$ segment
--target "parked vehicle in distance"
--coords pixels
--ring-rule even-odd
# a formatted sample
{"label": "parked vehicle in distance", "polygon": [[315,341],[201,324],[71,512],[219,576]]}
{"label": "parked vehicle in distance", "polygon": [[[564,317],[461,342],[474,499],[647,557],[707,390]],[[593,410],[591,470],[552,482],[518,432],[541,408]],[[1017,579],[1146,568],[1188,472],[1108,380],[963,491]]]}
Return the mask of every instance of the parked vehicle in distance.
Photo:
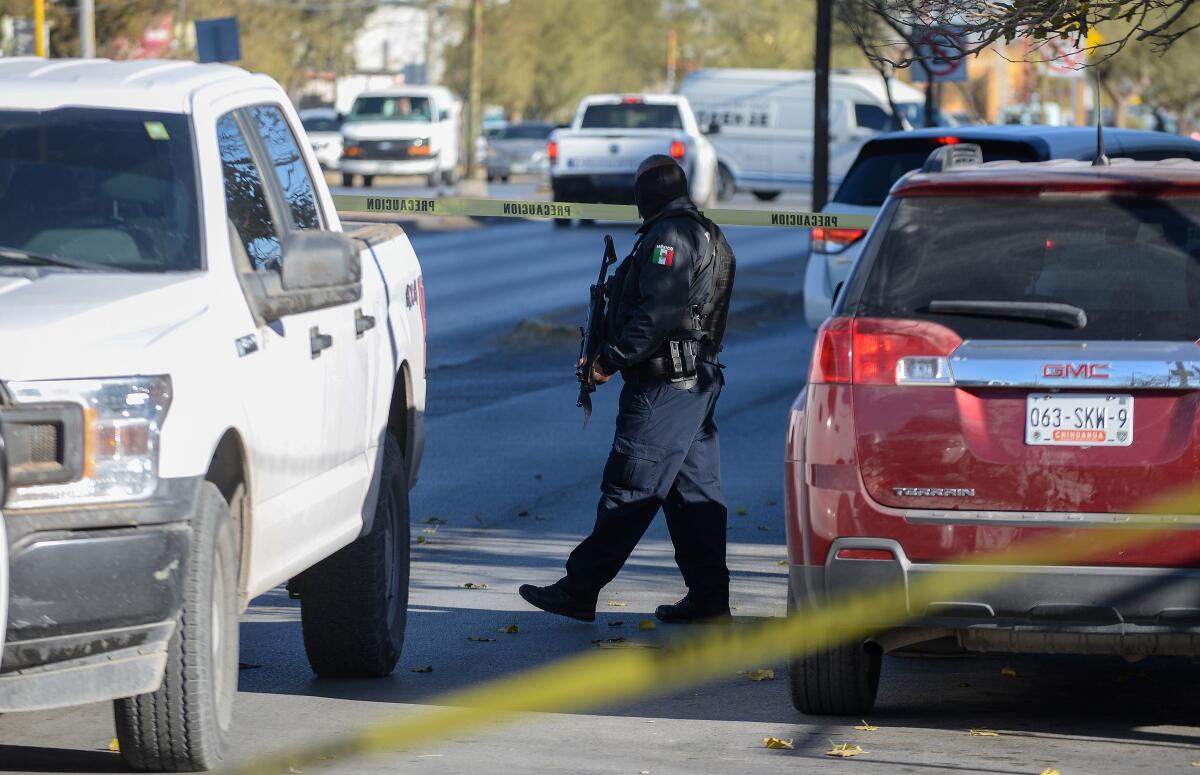
{"label": "parked vehicle in distance", "polygon": [[356,175],[361,176],[363,187],[370,187],[377,175],[423,176],[431,188],[441,183],[452,185],[457,182],[460,153],[460,103],[448,89],[438,86],[405,86],[360,94],[356,99],[342,126],[344,145],[340,167],[344,186],[353,186]]}
{"label": "parked vehicle in distance", "polygon": [[[697,123],[686,98],[676,95],[638,94],[626,95],[606,94],[588,96],[581,101],[570,128],[553,130],[547,145],[554,201],[561,201],[633,204],[633,180],[637,167],[647,157],[654,154],[668,154],[677,160],[685,170],[692,198],[699,206],[709,206],[716,198],[716,153]],[[569,225],[569,220],[555,220],[557,226]]]}
{"label": "parked vehicle in distance", "polygon": [[[935,128],[885,134],[866,142],[834,196],[820,212],[843,215],[873,215],[878,213],[893,184],[909,171],[919,168],[932,151],[946,144],[969,143],[980,146],[985,162],[1002,160],[1043,161],[1054,159],[1090,160],[1096,156],[1096,132],[1094,128],[1031,126],[968,126],[948,130]],[[813,229],[809,238],[804,291],[804,310],[807,323],[815,330],[827,318],[837,288],[845,281],[864,246],[865,229]],[[1184,137],[1140,130],[1105,129],[1107,153],[1113,157],[1146,160],[1181,158],[1200,160],[1200,143]]]}
{"label": "parked vehicle in distance", "polygon": [[551,123],[525,122],[506,126],[488,138],[486,158],[487,181],[492,182],[498,180],[506,183],[512,175],[546,174],[550,168],[547,153],[547,140],[557,126]]}
{"label": "parked vehicle in distance", "polygon": [[[1146,162],[1117,159],[1109,167],[1073,160],[981,164],[980,147],[955,144],[936,151],[923,171],[904,177],[891,191],[834,311],[817,334],[807,386],[791,409],[785,466],[791,609],[804,610],[854,592],[888,591],[905,620],[899,627],[880,623],[868,637],[849,637],[790,664],[792,702],[805,713],[861,716],[875,701],[883,653],[938,642],[969,652],[1110,654],[1134,659],[1152,654],[1200,656],[1200,516],[1172,512],[1155,517],[1173,525],[1151,539],[1130,530],[1121,545],[1096,540],[1137,523],[1137,515],[1162,509],[1157,498],[1194,486],[1200,458],[1200,346],[1200,164],[1189,160]],[[1033,565],[986,564],[1004,580],[988,588],[941,592],[929,604],[911,605],[908,590],[938,574],[946,580],[978,572],[988,553],[1052,544],[1062,553]]]}
{"label": "parked vehicle in distance", "polygon": [[299,111],[300,120],[318,161],[322,169],[335,171],[339,169],[343,146],[341,130],[342,118],[336,111],[330,108],[312,108]]}
{"label": "parked vehicle in distance", "polygon": [[[812,183],[813,125],[813,73],[809,71],[754,69],[704,69],[686,75],[678,92],[687,97],[701,126],[719,128],[710,138],[717,151],[720,199],[727,200],[738,190],[751,190],[758,200],[771,201],[784,191],[809,191]],[[893,79],[890,86],[899,116],[892,116],[883,80],[875,72],[837,71],[830,74],[829,126],[830,130],[829,168],[831,183],[836,185],[849,168],[864,141],[883,131],[924,126],[924,94],[910,85]],[[939,113],[938,124],[948,123]]]}
{"label": "parked vehicle in distance", "polygon": [[285,582],[300,601],[304,646],[313,670],[323,676],[382,676],[391,673],[404,643],[409,567],[408,495],[422,456],[425,395],[425,312],[421,269],[407,236],[395,225],[342,223],[288,95],[271,78],[228,66],[177,61],[125,61],[17,58],[0,61],[0,435],[7,459],[0,480],[9,574],[9,624],[0,673],[0,714],[112,700],[121,757],[141,770],[198,770],[218,765],[229,745],[238,672],[238,615],[254,598]]}

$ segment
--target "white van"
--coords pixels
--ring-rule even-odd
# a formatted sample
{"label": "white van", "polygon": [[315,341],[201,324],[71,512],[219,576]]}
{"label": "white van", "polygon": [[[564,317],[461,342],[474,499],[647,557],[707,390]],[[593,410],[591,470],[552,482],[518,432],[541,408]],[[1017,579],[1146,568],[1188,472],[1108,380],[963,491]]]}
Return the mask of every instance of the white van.
{"label": "white van", "polygon": [[342,125],[343,149],[340,164],[344,186],[353,186],[355,175],[361,175],[363,186],[370,187],[376,175],[416,175],[425,177],[430,188],[442,183],[453,185],[457,180],[460,153],[459,126],[461,103],[447,88],[438,86],[404,86],[384,90],[365,92],[356,98]]}
{"label": "white van", "polygon": [[[710,69],[693,72],[684,79],[678,91],[689,99],[700,125],[706,129],[718,155],[719,199],[728,199],[737,190],[751,190],[759,200],[770,201],[786,190],[808,191],[812,183],[813,115],[814,79],[812,71],[749,69]],[[924,125],[924,93],[894,78],[891,83],[892,98],[901,116],[892,117],[883,79],[873,71],[836,71],[830,75],[830,183],[836,187],[854,160],[862,143],[878,132]]]}

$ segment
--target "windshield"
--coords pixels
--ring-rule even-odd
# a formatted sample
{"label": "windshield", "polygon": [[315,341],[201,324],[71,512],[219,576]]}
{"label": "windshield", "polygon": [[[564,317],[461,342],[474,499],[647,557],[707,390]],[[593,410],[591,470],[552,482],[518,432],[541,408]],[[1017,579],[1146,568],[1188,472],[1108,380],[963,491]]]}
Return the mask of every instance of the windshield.
{"label": "windshield", "polygon": [[[864,257],[870,273],[856,307],[860,314],[922,318],[948,325],[966,339],[1033,339],[1195,341],[1200,335],[1200,199],[1065,196],[924,197],[900,199],[874,254]],[[1074,306],[1085,312],[1086,324],[1076,330],[1039,320],[981,316],[962,302],[1041,302]],[[958,315],[947,310],[964,308]]]}
{"label": "windshield", "polygon": [[545,140],[554,129],[554,125],[542,124],[522,124],[509,126],[501,130],[495,138],[502,140]]}
{"label": "windshield", "polygon": [[591,104],[585,109],[581,128],[620,129],[682,129],[682,123],[678,107],[674,105],[656,105],[641,103],[623,103],[619,104]]}
{"label": "windshield", "polygon": [[359,98],[354,102],[351,112],[346,118],[347,122],[364,121],[391,121],[432,122],[432,111],[430,101],[426,96],[365,96]]}
{"label": "windshield", "polygon": [[331,132],[335,133],[339,131],[341,122],[338,118],[332,117],[310,117],[301,119],[302,125],[306,132],[310,133],[317,132]]}
{"label": "windshield", "polygon": [[0,246],[123,270],[153,272],[200,269],[202,265],[199,250],[197,192],[192,137],[185,115],[91,108],[63,108],[44,112],[0,110]]}

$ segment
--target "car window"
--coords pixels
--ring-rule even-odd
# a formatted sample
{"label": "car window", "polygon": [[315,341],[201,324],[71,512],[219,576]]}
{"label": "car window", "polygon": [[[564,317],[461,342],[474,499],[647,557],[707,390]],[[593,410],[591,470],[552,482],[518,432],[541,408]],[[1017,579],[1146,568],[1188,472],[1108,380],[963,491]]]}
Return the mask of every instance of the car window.
{"label": "car window", "polygon": [[[965,338],[1023,339],[1195,341],[1200,330],[1200,199],[1190,197],[1152,198],[1048,196],[941,197],[902,198],[869,259],[869,274],[856,307],[861,314],[922,318],[948,325]],[[1084,309],[1088,322],[1084,328],[1074,329],[1027,321],[929,313],[931,302],[938,301],[1039,301],[1070,304]]]}
{"label": "car window", "polygon": [[187,115],[105,108],[66,107],[47,110],[0,110],[0,246],[127,271],[152,272],[197,270],[202,267],[193,139]]}
{"label": "car window", "polygon": [[534,124],[511,125],[503,129],[496,135],[496,139],[501,139],[524,140],[529,139],[542,140],[547,139],[553,127],[549,125]]}
{"label": "car window", "polygon": [[311,117],[301,119],[302,125],[306,132],[338,132],[340,129],[340,122],[337,118],[317,117]]}
{"label": "car window", "polygon": [[682,121],[678,107],[671,104],[650,104],[635,102],[615,104],[593,104],[585,108],[581,128],[625,129],[682,129]]}
{"label": "car window", "polygon": [[282,111],[277,106],[265,105],[250,108],[249,112],[269,154],[292,218],[292,225],[299,229],[320,228],[320,220],[313,183],[308,169],[295,138]]}
{"label": "car window", "polygon": [[855,103],[855,119],[858,127],[880,131],[884,131],[892,128],[893,124],[892,116],[880,106],[872,104]]}
{"label": "car window", "polygon": [[368,121],[397,121],[430,122],[432,118],[432,107],[428,98],[420,96],[363,96],[355,100],[350,113],[346,118],[347,122]]}
{"label": "car window", "polygon": [[273,221],[259,171],[252,157],[246,140],[234,116],[231,112],[217,122],[217,136],[223,174],[228,218],[232,221],[255,270],[279,270],[282,256],[281,242]]}

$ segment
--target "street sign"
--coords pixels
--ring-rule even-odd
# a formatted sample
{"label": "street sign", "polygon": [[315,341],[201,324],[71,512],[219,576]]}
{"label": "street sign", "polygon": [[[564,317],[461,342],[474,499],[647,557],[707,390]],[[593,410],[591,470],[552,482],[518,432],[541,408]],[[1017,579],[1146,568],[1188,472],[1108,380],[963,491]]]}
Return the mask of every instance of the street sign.
{"label": "street sign", "polygon": [[195,21],[197,60],[202,63],[215,62],[231,62],[241,60],[240,39],[237,17],[225,17]]}
{"label": "street sign", "polygon": [[914,82],[928,81],[927,74],[936,82],[965,82],[968,78],[967,63],[963,53],[966,48],[962,32],[955,27],[919,27],[914,30],[914,44],[915,54],[919,62],[911,67]]}
{"label": "street sign", "polygon": [[1046,75],[1053,78],[1074,79],[1086,77],[1085,69],[1089,53],[1095,48],[1103,43],[1104,39],[1099,32],[1091,29],[1081,47],[1074,39],[1055,38],[1048,40],[1041,51]]}

